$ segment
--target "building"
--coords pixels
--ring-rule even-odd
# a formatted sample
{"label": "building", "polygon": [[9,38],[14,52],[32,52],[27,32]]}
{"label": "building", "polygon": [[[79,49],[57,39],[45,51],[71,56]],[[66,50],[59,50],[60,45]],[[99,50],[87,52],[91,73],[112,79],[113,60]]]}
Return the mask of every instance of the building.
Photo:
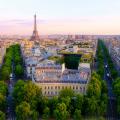
{"label": "building", "polygon": [[63,65],[57,64],[56,65],[53,61],[47,60],[46,60],[41,63],[37,65],[34,73],[32,77],[32,81],[42,89],[43,96],[44,95],[49,97],[58,95],[61,90],[66,88],[70,88],[75,91],[73,92],[79,93],[86,94],[87,86],[91,77],[91,75],[90,64],[86,63],[80,63],[78,69],[79,70],[66,69],[64,63]]}
{"label": "building", "polygon": [[106,40],[105,38],[105,43],[108,49],[109,53],[110,54],[115,66],[118,71],[120,70],[120,41],[118,37],[118,39],[116,38],[112,38],[110,39],[110,38]]}

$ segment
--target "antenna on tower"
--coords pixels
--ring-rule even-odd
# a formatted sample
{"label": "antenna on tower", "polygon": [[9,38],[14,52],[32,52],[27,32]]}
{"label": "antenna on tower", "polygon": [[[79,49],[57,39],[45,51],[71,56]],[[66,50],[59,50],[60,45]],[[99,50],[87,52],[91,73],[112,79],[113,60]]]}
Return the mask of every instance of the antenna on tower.
{"label": "antenna on tower", "polygon": [[36,23],[36,13],[34,16],[34,30],[36,31],[37,30]]}

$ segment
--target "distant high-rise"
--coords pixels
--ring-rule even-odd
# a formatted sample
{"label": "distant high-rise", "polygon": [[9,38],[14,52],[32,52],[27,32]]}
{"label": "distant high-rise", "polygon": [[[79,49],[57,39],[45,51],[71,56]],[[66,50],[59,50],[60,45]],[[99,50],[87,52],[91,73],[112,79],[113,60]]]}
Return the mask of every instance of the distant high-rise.
{"label": "distant high-rise", "polygon": [[39,37],[37,29],[36,17],[36,13],[34,16],[34,28],[33,33],[31,39],[31,40],[35,41],[39,40]]}

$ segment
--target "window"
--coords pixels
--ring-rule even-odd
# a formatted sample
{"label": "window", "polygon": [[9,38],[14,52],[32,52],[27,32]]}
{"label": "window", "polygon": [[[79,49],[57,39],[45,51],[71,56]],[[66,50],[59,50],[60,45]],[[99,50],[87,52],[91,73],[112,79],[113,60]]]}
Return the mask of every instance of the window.
{"label": "window", "polygon": [[76,89],[78,89],[78,86],[76,86]]}
{"label": "window", "polygon": [[80,87],[80,91],[82,92],[82,87]]}
{"label": "window", "polygon": [[52,85],[51,88],[52,89],[53,89]]}
{"label": "window", "polygon": [[85,86],[83,89],[83,92],[85,92]]}
{"label": "window", "polygon": [[57,86],[55,86],[55,89],[57,89]]}
{"label": "window", "polygon": [[60,89],[60,86],[58,86],[58,89]]}
{"label": "window", "polygon": [[46,85],[45,88],[46,90]]}

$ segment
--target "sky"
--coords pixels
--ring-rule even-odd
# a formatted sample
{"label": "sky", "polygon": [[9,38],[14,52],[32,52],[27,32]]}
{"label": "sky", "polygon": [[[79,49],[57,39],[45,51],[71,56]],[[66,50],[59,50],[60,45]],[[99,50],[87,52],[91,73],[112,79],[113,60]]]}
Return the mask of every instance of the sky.
{"label": "sky", "polygon": [[39,35],[56,34],[92,34],[90,35],[97,34],[120,34],[120,0],[0,0],[0,34],[15,35],[15,34],[24,35],[31,35],[33,30],[33,16],[36,12],[37,16],[37,27],[39,34]]}

